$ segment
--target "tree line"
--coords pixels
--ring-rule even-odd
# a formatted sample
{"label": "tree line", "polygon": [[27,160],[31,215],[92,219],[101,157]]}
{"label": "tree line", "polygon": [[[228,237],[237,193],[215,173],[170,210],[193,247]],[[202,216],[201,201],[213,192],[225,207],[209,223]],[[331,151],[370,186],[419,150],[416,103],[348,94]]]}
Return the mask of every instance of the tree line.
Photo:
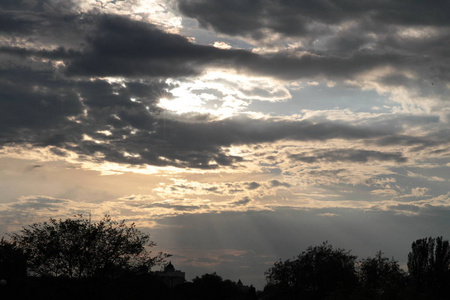
{"label": "tree line", "polygon": [[408,256],[407,271],[402,269],[396,259],[387,257],[379,250],[374,256],[359,260],[350,251],[334,247],[327,242],[308,248],[292,259],[276,261],[265,273],[267,283],[262,291],[225,279],[216,274],[205,274],[175,288],[168,288],[150,271],[152,267],[163,265],[169,255],[164,253],[153,253],[150,249],[156,245],[148,235],[138,230],[135,225],[113,220],[108,216],[97,222],[92,222],[80,216],[75,219],[60,220],[52,219],[46,222],[32,224],[18,232],[0,240],[0,296],[36,299],[104,299],[139,299],[147,296],[154,299],[266,299],[370,299],[376,300],[387,299],[450,299],[450,243],[441,237],[430,237],[419,239],[413,242]]}
{"label": "tree line", "polygon": [[295,258],[284,261],[277,261],[266,273],[267,284],[264,289],[265,299],[372,299],[376,300],[387,299],[450,299],[450,251],[449,242],[441,237],[429,237],[414,241],[408,254],[407,271],[404,271],[395,259],[386,257],[379,250],[374,256],[359,260],[349,251],[334,247],[326,242],[320,245],[310,247]]}

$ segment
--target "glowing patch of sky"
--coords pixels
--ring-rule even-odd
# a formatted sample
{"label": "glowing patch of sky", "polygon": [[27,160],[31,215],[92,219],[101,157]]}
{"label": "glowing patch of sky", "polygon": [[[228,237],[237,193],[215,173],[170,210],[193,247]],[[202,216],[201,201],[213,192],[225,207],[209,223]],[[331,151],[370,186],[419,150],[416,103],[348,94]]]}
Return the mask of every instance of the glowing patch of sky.
{"label": "glowing patch of sky", "polygon": [[193,80],[174,81],[170,79],[169,83],[176,86],[168,91],[173,97],[160,99],[159,106],[172,112],[180,114],[192,112],[201,113],[207,113],[219,118],[225,118],[230,117],[240,112],[247,110],[248,105],[254,100],[268,102],[281,102],[291,98],[290,90],[281,82],[269,78],[259,77],[253,77],[217,70],[210,70],[203,75]]}

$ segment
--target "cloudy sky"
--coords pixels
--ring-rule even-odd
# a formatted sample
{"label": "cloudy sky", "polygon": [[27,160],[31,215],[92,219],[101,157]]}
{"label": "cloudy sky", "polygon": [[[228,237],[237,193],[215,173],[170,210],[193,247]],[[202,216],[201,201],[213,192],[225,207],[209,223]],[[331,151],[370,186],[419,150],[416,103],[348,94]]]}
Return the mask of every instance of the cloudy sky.
{"label": "cloudy sky", "polygon": [[263,288],[265,272],[275,260],[291,258],[310,246],[326,240],[363,258],[380,250],[404,263],[412,241],[421,237],[442,235],[449,239],[450,217],[450,5],[449,1],[271,0],[4,0],[0,1],[0,231],[2,235],[34,222],[90,213],[95,220],[108,213],[114,218],[132,221],[152,236],[161,251],[172,253],[175,267],[186,272],[188,278],[214,271],[225,277]]}

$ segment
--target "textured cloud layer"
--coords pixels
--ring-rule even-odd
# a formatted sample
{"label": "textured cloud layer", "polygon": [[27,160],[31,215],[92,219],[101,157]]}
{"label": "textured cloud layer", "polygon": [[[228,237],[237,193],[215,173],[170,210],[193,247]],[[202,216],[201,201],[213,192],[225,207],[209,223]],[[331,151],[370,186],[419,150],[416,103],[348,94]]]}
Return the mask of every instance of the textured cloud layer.
{"label": "textured cloud layer", "polygon": [[[417,139],[404,134],[400,139],[396,129],[375,129],[370,126],[357,126],[329,121],[314,123],[307,120],[294,120],[257,119],[246,117],[235,117],[218,121],[181,121],[170,118],[166,120],[157,104],[162,97],[170,97],[170,85],[163,81],[171,76],[193,76],[208,68],[217,66],[283,77],[314,76],[318,74],[339,74],[347,76],[387,63],[391,60],[382,55],[360,54],[350,58],[353,64],[345,58],[331,57],[326,58],[307,55],[299,58],[283,55],[263,56],[242,50],[225,50],[194,44],[181,36],[164,32],[153,25],[119,16],[96,14],[68,14],[53,21],[53,14],[17,10],[11,14],[17,16],[17,22],[36,22],[33,36],[53,34],[54,39],[44,48],[35,43],[4,45],[0,50],[5,59],[1,67],[2,144],[27,143],[38,146],[54,146],[54,152],[63,155],[65,149],[96,160],[134,164],[171,165],[180,167],[215,168],[221,165],[230,166],[243,159],[229,154],[222,149],[233,145],[263,143],[281,140],[292,140],[303,141],[336,139],[379,139],[378,144],[388,144],[403,140],[420,143]],[[12,30],[21,26],[13,26],[4,30],[9,34],[25,38],[32,33]],[[34,14],[43,20],[26,21],[19,18],[25,13]],[[57,34],[61,31],[75,37],[69,44]],[[80,42],[76,47],[74,41]]]}

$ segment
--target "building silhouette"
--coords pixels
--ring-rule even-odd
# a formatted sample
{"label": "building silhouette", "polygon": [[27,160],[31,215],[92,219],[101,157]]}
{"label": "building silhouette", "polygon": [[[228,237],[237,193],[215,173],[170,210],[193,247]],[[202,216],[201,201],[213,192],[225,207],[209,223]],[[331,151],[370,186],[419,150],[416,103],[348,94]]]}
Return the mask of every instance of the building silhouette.
{"label": "building silhouette", "polygon": [[158,276],[161,280],[164,283],[168,286],[172,288],[178,285],[185,283],[185,272],[183,272],[179,270],[175,270],[175,269],[171,262],[168,262],[170,263],[165,266],[164,271],[159,271],[155,272],[156,276]]}

